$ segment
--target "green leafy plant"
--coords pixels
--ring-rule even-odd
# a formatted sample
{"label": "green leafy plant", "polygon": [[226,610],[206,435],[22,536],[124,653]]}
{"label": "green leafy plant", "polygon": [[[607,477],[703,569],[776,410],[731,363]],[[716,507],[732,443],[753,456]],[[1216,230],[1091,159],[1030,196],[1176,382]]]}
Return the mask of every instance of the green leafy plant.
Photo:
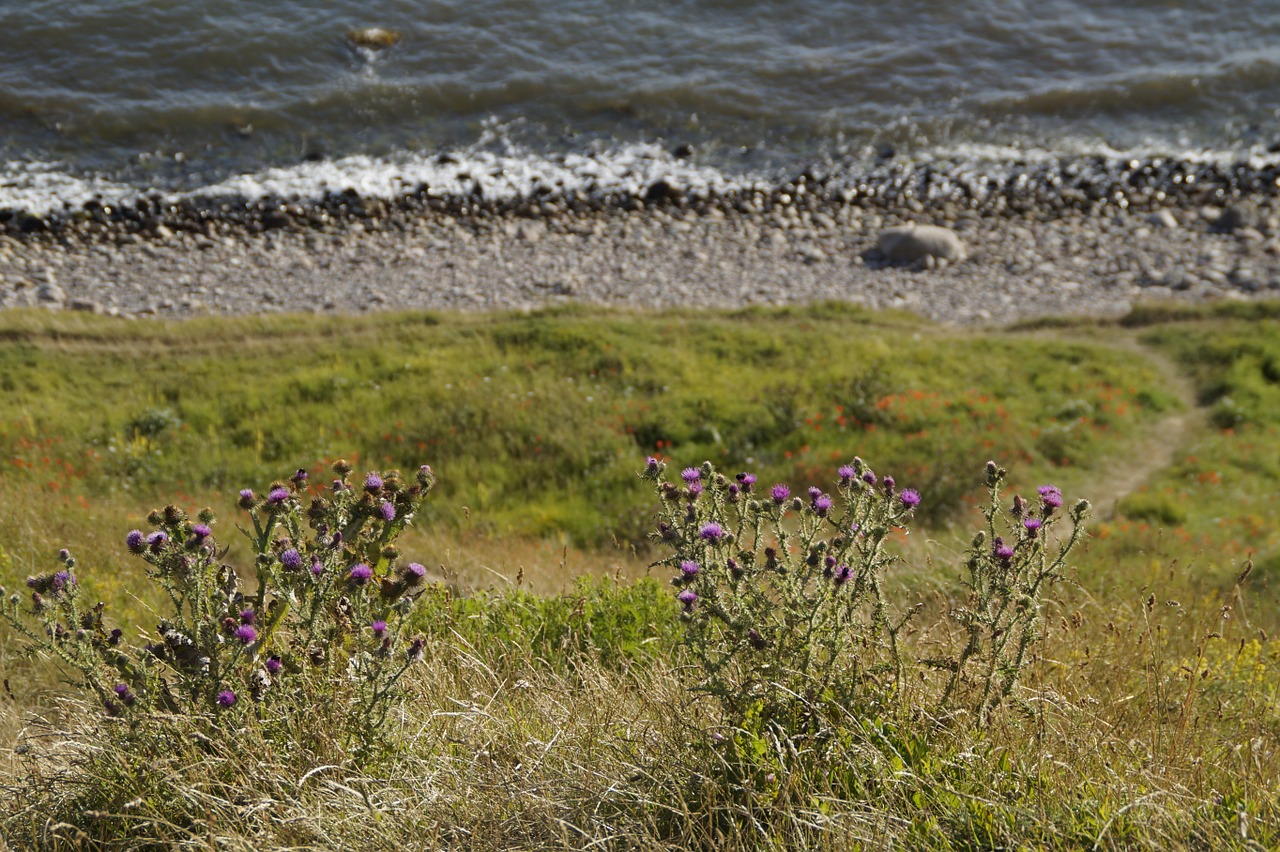
{"label": "green leafy plant", "polygon": [[84,606],[71,554],[62,550],[60,571],[28,578],[29,600],[12,593],[2,614],[28,642],[29,650],[51,657],[76,674],[78,683],[95,694],[108,715],[138,722],[173,714],[206,720],[213,727],[241,724],[248,715],[262,722],[265,734],[287,740],[290,720],[320,705],[346,707],[345,736],[360,744],[376,743],[405,671],[424,654],[425,639],[406,636],[416,601],[426,587],[424,567],[416,563],[399,566],[395,538],[412,519],[435,480],[430,467],[422,466],[411,484],[398,473],[369,472],[358,487],[347,482],[351,467],[341,460],[333,465],[338,477],[328,489],[311,489],[305,471],[271,485],[263,498],[243,489],[238,504],[250,513],[256,584],[248,589],[224,558],[211,510],[202,511],[194,521],[175,505],[150,513],[151,533],[134,530],[125,537],[128,548],[147,563],[147,576],[164,590],[171,606],[143,645],[129,645],[120,628],[108,629],[102,605]]}

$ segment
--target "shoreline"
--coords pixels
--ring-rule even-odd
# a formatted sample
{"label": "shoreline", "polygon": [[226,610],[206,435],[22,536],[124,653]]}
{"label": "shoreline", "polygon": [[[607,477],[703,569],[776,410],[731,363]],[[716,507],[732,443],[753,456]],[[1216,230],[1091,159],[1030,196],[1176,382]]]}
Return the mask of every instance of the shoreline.
{"label": "shoreline", "polygon": [[[1060,164],[1010,164],[1000,173],[895,165],[861,178],[834,180],[808,171],[774,187],[699,194],[659,180],[640,193],[549,192],[508,199],[486,199],[483,194],[439,196],[425,186],[388,200],[348,192],[310,201],[227,199],[140,200],[130,208],[93,203],[47,217],[0,211],[0,308],[36,305],[135,316],[411,309],[484,310],[530,308],[567,301],[649,308],[681,306],[734,307],[834,300],[911,311],[933,320],[961,324],[996,324],[1056,315],[1115,316],[1144,299],[1208,300],[1252,297],[1280,291],[1280,167],[1223,166],[1162,160],[1110,162],[1093,159]],[[910,221],[953,229],[967,248],[964,262],[928,268],[889,265],[875,253],[880,230]]]}

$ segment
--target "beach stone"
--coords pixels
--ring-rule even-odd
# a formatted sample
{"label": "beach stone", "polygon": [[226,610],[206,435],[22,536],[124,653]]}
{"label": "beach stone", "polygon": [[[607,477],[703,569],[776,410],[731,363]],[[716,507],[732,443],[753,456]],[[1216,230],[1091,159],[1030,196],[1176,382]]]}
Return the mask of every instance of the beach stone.
{"label": "beach stone", "polygon": [[965,257],[964,246],[959,237],[951,230],[937,226],[909,223],[903,226],[887,228],[880,233],[877,245],[879,252],[893,262],[916,262],[929,258],[959,261]]}
{"label": "beach stone", "polygon": [[1223,232],[1229,232],[1244,228],[1256,228],[1258,221],[1258,212],[1254,203],[1242,202],[1226,207],[1214,222],[1214,229]]}
{"label": "beach stone", "polygon": [[1145,220],[1148,224],[1159,228],[1174,229],[1178,227],[1178,221],[1172,212],[1166,209],[1162,209],[1151,213],[1146,216]]}
{"label": "beach stone", "polygon": [[37,298],[42,305],[51,306],[62,306],[66,300],[65,292],[55,283],[50,281],[38,287],[37,294]]}
{"label": "beach stone", "polygon": [[509,237],[532,244],[539,242],[546,232],[546,224],[535,220],[518,220],[507,225],[505,230]]}
{"label": "beach stone", "polygon": [[66,303],[66,307],[71,310],[99,315],[105,312],[102,304],[96,301],[89,299],[74,299]]}

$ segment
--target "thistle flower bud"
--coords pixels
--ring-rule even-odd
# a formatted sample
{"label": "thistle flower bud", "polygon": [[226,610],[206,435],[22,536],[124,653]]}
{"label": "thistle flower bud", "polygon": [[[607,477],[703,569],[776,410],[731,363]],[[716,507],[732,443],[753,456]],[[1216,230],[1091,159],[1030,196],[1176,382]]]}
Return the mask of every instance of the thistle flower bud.
{"label": "thistle flower bud", "polygon": [[702,474],[709,477],[712,473],[714,468],[711,462],[708,460],[704,461],[700,467]]}
{"label": "thistle flower bud", "polygon": [[256,501],[256,497],[252,489],[245,488],[239,491],[238,507],[247,510],[252,509]]}
{"label": "thistle flower bud", "polygon": [[148,523],[154,526],[158,526],[164,522],[164,514],[158,509],[152,509],[147,516]]}
{"label": "thistle flower bud", "polygon": [[186,512],[174,505],[170,504],[165,507],[163,511],[163,516],[165,523],[174,526],[183,523],[187,518]]}
{"label": "thistle flower bud", "polygon": [[332,470],[341,477],[345,477],[351,473],[352,467],[350,463],[343,459],[339,459],[332,463]]}
{"label": "thistle flower bud", "polygon": [[429,489],[434,486],[436,479],[434,473],[429,465],[424,464],[419,467],[416,475],[417,481],[421,484],[424,489]]}
{"label": "thistle flower bud", "polygon": [[199,511],[197,518],[198,521],[203,524],[213,524],[216,520],[216,516],[212,509],[207,506]]}
{"label": "thistle flower bud", "polygon": [[407,651],[406,656],[410,662],[421,662],[424,657],[425,644],[425,639],[419,636],[412,641]]}
{"label": "thistle flower bud", "polygon": [[767,642],[756,629],[752,628],[747,631],[747,639],[752,648],[758,651],[767,648]]}
{"label": "thistle flower bud", "polygon": [[791,502],[791,509],[794,511],[801,511],[803,508],[803,501],[798,497],[794,497]]}
{"label": "thistle flower bud", "polygon": [[1025,502],[1020,495],[1015,495],[1011,506],[1010,513],[1015,519],[1021,518],[1025,512],[1026,506]]}
{"label": "thistle flower bud", "polygon": [[309,476],[308,472],[302,468],[298,468],[290,478],[290,480],[296,488],[300,489],[305,486]]}

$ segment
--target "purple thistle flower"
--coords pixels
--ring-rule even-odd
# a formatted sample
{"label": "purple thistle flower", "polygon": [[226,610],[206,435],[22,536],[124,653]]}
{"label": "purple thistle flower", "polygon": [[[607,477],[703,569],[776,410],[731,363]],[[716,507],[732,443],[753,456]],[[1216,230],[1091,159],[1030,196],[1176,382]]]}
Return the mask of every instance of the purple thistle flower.
{"label": "purple thistle flower", "polygon": [[424,579],[426,575],[426,570],[424,566],[415,562],[410,562],[406,568],[406,573],[419,580]]}
{"label": "purple thistle flower", "polygon": [[379,508],[379,513],[383,520],[387,522],[393,521],[396,517],[396,507],[390,502],[383,502]]}
{"label": "purple thistle flower", "polygon": [[233,636],[243,644],[248,645],[252,644],[257,638],[257,631],[249,624],[242,624],[233,631]]}
{"label": "purple thistle flower", "polygon": [[705,525],[699,530],[699,537],[705,541],[716,542],[720,540],[724,535],[724,529],[718,524],[713,522]]}
{"label": "purple thistle flower", "polygon": [[696,481],[689,484],[687,489],[690,496],[695,499],[703,492],[704,488],[701,482],[696,482]]}
{"label": "purple thistle flower", "polygon": [[351,568],[349,577],[354,582],[361,585],[368,581],[372,577],[373,573],[372,569],[368,564],[360,563]]}
{"label": "purple thistle flower", "polygon": [[842,483],[847,483],[853,480],[856,475],[855,469],[849,465],[845,465],[838,468],[837,474]]}
{"label": "purple thistle flower", "polygon": [[862,476],[863,481],[869,485],[875,485],[877,481],[876,475],[870,470],[866,470]]}
{"label": "purple thistle flower", "polygon": [[745,491],[750,491],[757,481],[757,478],[755,474],[747,472],[742,472],[737,475],[737,478]]}
{"label": "purple thistle flower", "polygon": [[730,483],[728,487],[728,493],[730,496],[731,500],[735,499],[741,494],[741,487],[736,483]]}
{"label": "purple thistle flower", "polygon": [[250,608],[247,608],[239,613],[240,622],[243,624],[248,625],[255,623],[256,619],[256,614],[254,610]]}
{"label": "purple thistle flower", "polygon": [[119,696],[123,698],[129,691],[129,686],[123,683],[119,683],[121,684],[117,684],[113,687],[113,691]]}
{"label": "purple thistle flower", "polygon": [[1014,549],[1007,545],[1001,544],[994,549],[994,555],[998,560],[1006,565],[1012,561],[1014,554]]}
{"label": "purple thistle flower", "polygon": [[851,568],[847,565],[842,564],[835,570],[834,577],[836,584],[843,584],[851,578],[853,572]]}
{"label": "purple thistle flower", "polygon": [[256,498],[252,489],[245,488],[239,491],[239,499],[238,504],[241,508],[246,509],[252,508]]}
{"label": "purple thistle flower", "polygon": [[820,516],[824,516],[828,513],[832,506],[832,501],[829,496],[820,493],[818,496],[813,498],[812,505],[813,511]]}
{"label": "purple thistle flower", "polygon": [[219,706],[225,709],[232,707],[236,704],[237,698],[234,692],[230,690],[224,690],[218,694],[216,699]]}
{"label": "purple thistle flower", "polygon": [[904,489],[900,495],[900,500],[907,509],[912,509],[919,505],[921,501],[921,496],[915,489]]}
{"label": "purple thistle flower", "polygon": [[156,531],[147,536],[147,542],[150,548],[153,553],[158,553],[159,551],[168,540],[167,534],[162,531]]}
{"label": "purple thistle flower", "polygon": [[701,472],[698,468],[690,467],[683,470],[681,474],[682,479],[687,483],[697,482],[701,477]]}
{"label": "purple thistle flower", "polygon": [[1054,510],[1063,506],[1063,498],[1061,492],[1056,486],[1050,485],[1044,485],[1037,488],[1042,500],[1044,509],[1046,514],[1050,514]]}
{"label": "purple thistle flower", "polygon": [[387,624],[385,620],[377,620],[372,623],[371,628],[374,636],[381,639],[387,630]]}
{"label": "purple thistle flower", "polygon": [[267,671],[272,674],[277,673],[282,667],[282,660],[277,656],[274,655],[269,657],[265,664]]}
{"label": "purple thistle flower", "polygon": [[280,562],[285,569],[292,571],[300,570],[303,562],[302,557],[296,549],[290,548],[283,551],[280,555]]}
{"label": "purple thistle flower", "polygon": [[683,589],[676,597],[686,610],[691,610],[697,601],[699,596],[691,589]]}
{"label": "purple thistle flower", "polygon": [[382,489],[384,484],[383,480],[379,474],[375,472],[369,472],[366,476],[364,483],[365,490],[371,493],[375,493]]}
{"label": "purple thistle flower", "polygon": [[278,487],[270,491],[267,498],[267,502],[272,505],[279,505],[285,502],[290,497],[290,493],[286,488]]}
{"label": "purple thistle flower", "polygon": [[212,535],[212,530],[207,524],[197,524],[192,527],[192,532],[199,542]]}
{"label": "purple thistle flower", "polygon": [[324,566],[319,558],[314,558],[310,567],[310,571],[314,577],[318,577],[324,572]]}
{"label": "purple thistle flower", "polygon": [[1023,521],[1023,525],[1033,537],[1042,526],[1042,522],[1040,519],[1033,517],[1028,517]]}
{"label": "purple thistle flower", "polygon": [[425,640],[421,637],[417,637],[411,643],[406,653],[406,658],[411,662],[419,662],[424,658]]}
{"label": "purple thistle flower", "polygon": [[788,486],[780,483],[773,486],[770,492],[772,500],[777,504],[782,504],[790,497],[790,490]]}
{"label": "purple thistle flower", "polygon": [[882,486],[886,495],[892,495],[896,485],[895,479],[891,476],[885,476],[882,481]]}
{"label": "purple thistle flower", "polygon": [[291,481],[300,486],[307,481],[309,474],[304,468],[298,468],[291,478]]}
{"label": "purple thistle flower", "polygon": [[807,493],[811,501],[818,499],[823,493],[820,489],[815,486],[812,486],[807,489]]}
{"label": "purple thistle flower", "polygon": [[695,561],[682,561],[679,566],[684,580],[690,580],[696,576],[700,570],[700,565]]}
{"label": "purple thistle flower", "polygon": [[763,650],[767,645],[766,641],[756,629],[750,628],[747,633],[747,640],[754,650]]}
{"label": "purple thistle flower", "polygon": [[144,552],[146,547],[146,540],[144,534],[139,530],[136,529],[129,532],[126,537],[126,545],[131,552],[138,553]]}

